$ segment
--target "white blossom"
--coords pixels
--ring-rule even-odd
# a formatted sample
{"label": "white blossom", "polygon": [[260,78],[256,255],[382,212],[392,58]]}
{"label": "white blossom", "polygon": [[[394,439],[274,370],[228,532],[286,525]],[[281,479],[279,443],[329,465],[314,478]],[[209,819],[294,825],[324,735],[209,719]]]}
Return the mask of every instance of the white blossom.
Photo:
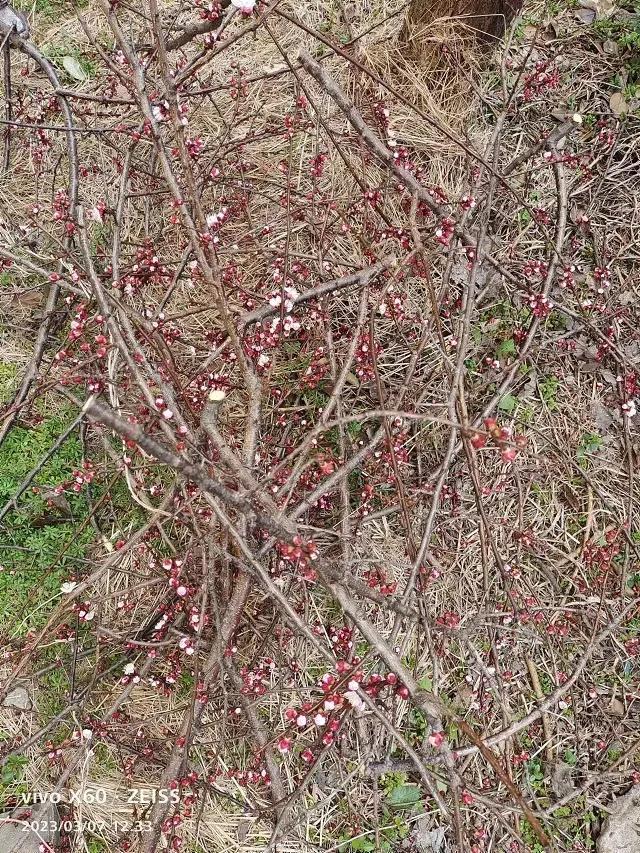
{"label": "white blossom", "polygon": [[365,703],[357,692],[349,690],[350,691],[345,692],[344,697],[355,710],[362,711],[365,707]]}
{"label": "white blossom", "polygon": [[152,112],[154,119],[158,122],[164,121],[166,118],[169,105],[166,101],[161,104],[156,105],[152,106]]}
{"label": "white blossom", "polygon": [[255,6],[255,0],[231,0],[231,5],[238,9],[242,12],[246,14],[251,14]]}

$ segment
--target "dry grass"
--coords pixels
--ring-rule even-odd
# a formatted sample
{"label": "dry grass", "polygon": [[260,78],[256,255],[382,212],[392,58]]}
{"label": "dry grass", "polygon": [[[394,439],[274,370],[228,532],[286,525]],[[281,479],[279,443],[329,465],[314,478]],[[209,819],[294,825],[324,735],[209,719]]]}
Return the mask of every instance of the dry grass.
{"label": "dry grass", "polygon": [[[637,769],[637,661],[628,644],[637,637],[636,611],[621,617],[637,588],[620,590],[620,572],[632,579],[637,569],[636,425],[622,422],[614,366],[596,359],[596,345],[582,322],[554,313],[539,333],[499,415],[527,437],[527,450],[511,468],[485,450],[475,456],[486,526],[480,523],[472,476],[462,454],[452,463],[430,541],[431,575],[418,597],[434,633],[406,620],[394,634],[394,614],[362,599],[361,611],[394,646],[416,678],[426,678],[451,709],[484,736],[517,722],[570,676],[587,650],[589,666],[544,716],[495,747],[507,771],[547,820],[559,850],[585,849],[612,795],[629,786]],[[317,40],[278,17],[270,26],[238,41],[200,74],[199,86],[217,88],[214,107],[205,100],[190,119],[190,132],[211,145],[224,138],[227,151],[242,146],[254,190],[236,242],[220,251],[243,270],[243,290],[261,300],[268,292],[269,261],[286,243],[290,259],[317,258],[316,234],[294,222],[281,202],[281,161],[289,163],[289,192],[300,199],[311,189],[307,161],[320,150],[330,151],[328,166],[316,184],[354,228],[336,233],[309,285],[367,265],[367,211],[352,208],[357,175],[385,188],[384,211],[390,222],[406,226],[406,216],[381,167],[367,164],[336,104],[307,77],[283,74],[251,84],[239,107],[228,91],[231,62],[253,75],[283,67],[283,57],[317,47]],[[450,47],[454,61],[445,69],[406,58],[399,44],[402,4],[375,5],[356,0],[346,21],[320,2],[296,11],[307,27],[339,34],[369,33],[357,41],[356,56],[411,101],[408,106],[334,57],[324,63],[372,122],[371,104],[379,98],[390,106],[392,132],[422,169],[421,180],[457,199],[467,186],[470,165],[455,138],[483,152],[503,103],[499,52],[492,60],[471,53],[462,38],[453,45],[447,21],[429,29],[429,41]],[[348,727],[339,748],[328,751],[298,803],[279,851],[335,850],[359,829],[380,845],[376,830],[391,816],[372,766],[384,761],[405,771],[404,752],[367,711]],[[272,833],[268,788],[241,784],[226,770],[251,767],[250,729],[234,710],[239,699],[222,678],[214,692],[192,751],[192,765],[199,773],[222,773],[182,827],[187,850],[265,851]],[[592,223],[596,260],[607,255],[615,272],[610,294],[620,349],[630,365],[638,364],[635,303],[638,292],[637,206],[638,118],[615,125],[615,147],[593,152],[592,178],[582,182],[571,165],[566,167],[570,223],[584,210]],[[133,690],[122,706],[123,715],[93,756],[86,750],[69,786],[80,790],[106,789],[108,804],[85,804],[76,817],[107,825],[99,833],[107,850],[118,849],[113,817],[135,816],[125,805],[127,790],[154,786],[191,693],[188,686],[165,697],[146,684]],[[527,15],[543,22],[532,47],[530,26],[516,32],[506,57],[515,67],[559,54],[560,86],[504,123],[498,168],[533,142],[554,109],[609,118],[608,99],[618,60],[605,58],[566,9],[549,28],[542,7],[531,3]],[[449,433],[441,423],[411,423],[405,474],[412,502],[408,530],[394,498],[370,521],[354,506],[349,520],[355,530],[348,561],[354,577],[365,581],[367,568],[380,567],[401,586],[411,571],[406,541],[420,542],[431,507],[430,496]],[[255,589],[236,641],[242,652],[236,666],[255,667],[268,656],[277,662],[263,697],[251,698],[270,737],[283,732],[286,708],[318,695],[318,678],[327,665],[304,638],[276,641],[271,630],[280,617],[269,595]],[[512,283],[489,281],[474,315],[465,404],[478,413],[510,365],[498,348],[522,322],[523,299]],[[463,808],[464,828],[495,850],[519,836],[525,849],[537,849],[529,827],[477,752],[459,760],[473,802]],[[101,604],[98,622],[127,638],[156,614],[165,587],[140,596],[137,585],[158,577],[143,546],[103,577],[92,594]],[[203,284],[181,277],[164,311],[183,332],[171,353],[182,375],[189,377],[211,348],[206,336],[218,322]],[[505,264],[539,256],[553,234],[522,216],[522,203],[503,191],[489,217],[499,259]],[[419,360],[408,405],[416,412],[446,417],[448,358],[455,357],[454,326],[443,316],[446,353],[434,337]],[[163,248],[162,262],[175,269],[183,253],[179,238],[150,200],[131,196],[124,207],[122,266],[130,264],[134,248],[149,233]],[[118,199],[117,152],[97,134],[83,141],[83,157],[105,170],[83,190],[87,207],[103,197],[111,207]],[[389,397],[400,387],[412,352],[394,320],[376,320],[376,334],[385,344],[379,371]],[[282,590],[320,635],[339,615],[328,594],[294,580],[282,580]],[[3,243],[18,251],[9,213],[42,201],[28,166],[0,189]],[[530,206],[553,212],[557,200],[554,173],[539,162],[509,179]],[[302,82],[325,127],[288,146],[279,131]],[[422,747],[426,723],[408,704],[384,700],[391,725]],[[422,276],[410,274],[399,284],[416,327],[431,316]],[[34,32],[48,44],[86,43],[80,26],[70,19]],[[91,696],[90,715],[98,719],[120,691],[119,669]],[[57,773],[34,747],[26,777],[29,787],[55,781]],[[409,838],[445,823],[428,798],[424,815],[407,815]],[[553,300],[576,315],[592,290],[587,279],[573,291],[556,289]],[[354,329],[360,306],[352,294],[332,306],[335,325]],[[1,723],[10,742],[33,733],[34,718],[11,713]],[[343,401],[357,411],[377,405],[373,388],[355,384]],[[287,755],[281,764],[285,789],[294,792],[302,781],[297,756]],[[136,756],[139,729],[155,754],[140,760],[129,778],[123,774],[124,757]],[[154,311],[167,288],[160,282],[127,306]],[[131,533],[115,510],[100,534],[108,544]],[[204,195],[210,210],[217,210],[234,186],[231,176]],[[185,527],[168,525],[166,535],[177,552],[190,541]],[[281,355],[274,376],[298,375],[295,358]],[[149,503],[148,482],[138,470],[128,488]],[[445,259],[432,250],[435,291],[444,281]],[[107,33],[94,4],[84,13],[92,32]],[[610,532],[621,554],[597,567]],[[554,792],[554,773],[569,768],[570,786]],[[240,402],[222,424],[229,434],[243,415]],[[317,536],[339,551],[338,531],[328,528]],[[3,292],[0,312],[12,314],[17,296]],[[23,349],[10,332],[6,346],[9,362]],[[85,121],[107,126],[112,117],[100,109]],[[276,405],[265,416],[264,433],[276,428]],[[620,617],[622,622],[593,646],[593,637]],[[318,222],[331,222],[334,212],[318,209]],[[459,618],[459,627],[442,627],[449,613]],[[100,86],[101,78],[80,84],[84,92]],[[557,346],[561,340],[576,342],[572,352]],[[399,834],[388,849],[405,849]],[[512,594],[518,618],[510,610],[506,588]],[[605,328],[595,311],[588,323]],[[41,81],[14,82],[34,90]],[[432,775],[447,784],[437,766]]]}

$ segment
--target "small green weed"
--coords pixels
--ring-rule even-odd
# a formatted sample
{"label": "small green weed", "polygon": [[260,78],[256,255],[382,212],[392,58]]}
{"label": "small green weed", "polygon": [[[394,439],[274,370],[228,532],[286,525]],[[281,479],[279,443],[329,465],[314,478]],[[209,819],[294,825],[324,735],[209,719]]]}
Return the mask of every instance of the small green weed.
{"label": "small green weed", "polygon": [[423,808],[423,794],[419,785],[407,782],[406,773],[389,773],[382,777],[383,802],[379,818],[378,843],[376,843],[374,831],[370,830],[367,834],[354,838],[344,835],[339,839],[342,843],[339,849],[345,853],[355,851],[393,853],[409,835],[410,825],[407,819],[407,814],[419,814]]}
{"label": "small green weed", "polygon": [[527,821],[523,821],[520,828],[522,839],[525,843],[525,848],[528,853],[544,853],[545,849],[540,843],[530,824]]}
{"label": "small green weed", "polygon": [[108,849],[105,842],[99,839],[93,838],[85,842],[87,846],[87,853],[105,853]]}
{"label": "small green weed", "polygon": [[4,811],[7,803],[18,794],[27,793],[27,785],[23,780],[24,774],[24,770],[29,760],[26,756],[12,755],[7,757],[0,771],[0,812]]}
{"label": "small green weed", "polygon": [[602,437],[598,433],[590,432],[584,434],[576,453],[577,460],[580,465],[584,467],[589,461],[590,456],[595,453],[601,448],[603,441]]}
{"label": "small green weed", "polygon": [[527,761],[526,766],[527,776],[532,788],[538,793],[544,793],[545,789],[544,781],[545,777],[544,769],[540,760],[536,758]]}
{"label": "small green weed", "polygon": [[509,338],[502,341],[499,345],[496,352],[498,358],[503,359],[515,357],[517,354],[517,348],[513,338]]}
{"label": "small green weed", "polygon": [[510,415],[514,412],[518,404],[518,398],[511,394],[507,394],[502,397],[498,405],[500,411]]}
{"label": "small green weed", "polygon": [[544,378],[539,384],[539,389],[541,397],[550,411],[557,409],[557,402],[556,397],[559,386],[559,380],[555,377],[550,376]]}
{"label": "small green weed", "polygon": [[625,94],[631,97],[635,97],[637,93],[637,88],[640,84],[640,4],[635,0],[619,4],[633,15],[626,17],[615,16],[593,22],[592,31],[603,40],[614,41],[623,53],[623,66],[626,78]]}

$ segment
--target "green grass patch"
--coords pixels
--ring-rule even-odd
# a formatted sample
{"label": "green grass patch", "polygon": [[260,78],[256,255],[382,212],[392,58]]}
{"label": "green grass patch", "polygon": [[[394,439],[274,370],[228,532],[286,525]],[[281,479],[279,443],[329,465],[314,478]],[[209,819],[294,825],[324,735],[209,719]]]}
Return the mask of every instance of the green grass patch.
{"label": "green grass patch", "polygon": [[[15,0],[13,6],[28,15],[33,14],[36,19],[41,19],[46,22],[60,19],[60,17],[74,15],[74,3],[69,0]],[[77,7],[81,9],[88,7],[88,0],[77,0]]]}
{"label": "green grass patch", "polygon": [[[73,433],[36,476],[34,483],[41,491],[36,494],[31,486],[0,524],[0,632],[20,636],[29,628],[43,624],[49,609],[46,604],[58,595],[61,581],[73,571],[79,569],[93,535],[90,527],[78,533],[79,525],[88,512],[88,503],[85,495],[67,495],[71,516],[49,506],[43,493],[67,479],[82,462],[82,448],[78,435]],[[71,419],[62,415],[52,415],[45,418],[34,428],[15,426],[0,447],[0,507],[12,498],[26,476],[45,455]]]}
{"label": "green grass patch", "polygon": [[0,362],[0,405],[11,400],[12,396],[17,388],[18,384],[18,370],[16,365],[8,362]]}

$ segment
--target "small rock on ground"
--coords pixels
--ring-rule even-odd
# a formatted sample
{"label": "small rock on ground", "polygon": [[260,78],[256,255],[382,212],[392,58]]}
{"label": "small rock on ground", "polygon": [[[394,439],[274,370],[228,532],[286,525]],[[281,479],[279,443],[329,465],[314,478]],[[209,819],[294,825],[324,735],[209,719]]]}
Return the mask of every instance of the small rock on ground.
{"label": "small rock on ground", "polygon": [[603,828],[596,845],[597,853],[637,853],[640,849],[640,784],[632,788],[626,795],[618,799],[614,805],[612,812],[605,822]]}
{"label": "small rock on ground", "polygon": [[8,693],[2,703],[3,706],[20,710],[30,710],[32,707],[32,703],[29,695],[26,689],[21,686],[17,686]]}
{"label": "small rock on ground", "polygon": [[[33,823],[37,824],[37,832],[27,827],[24,821],[17,822],[8,814],[0,815],[0,852],[5,853],[39,853],[43,842],[54,850],[59,841],[59,833],[58,829],[59,815],[55,805],[50,803],[45,803],[29,808],[31,815],[27,820],[29,824]],[[24,809],[14,810],[13,815],[20,814]]]}
{"label": "small rock on ground", "polygon": [[429,818],[425,819],[419,819],[417,823],[417,830],[415,836],[415,846],[419,853],[447,853],[448,847],[446,840],[446,827],[429,828]]}

